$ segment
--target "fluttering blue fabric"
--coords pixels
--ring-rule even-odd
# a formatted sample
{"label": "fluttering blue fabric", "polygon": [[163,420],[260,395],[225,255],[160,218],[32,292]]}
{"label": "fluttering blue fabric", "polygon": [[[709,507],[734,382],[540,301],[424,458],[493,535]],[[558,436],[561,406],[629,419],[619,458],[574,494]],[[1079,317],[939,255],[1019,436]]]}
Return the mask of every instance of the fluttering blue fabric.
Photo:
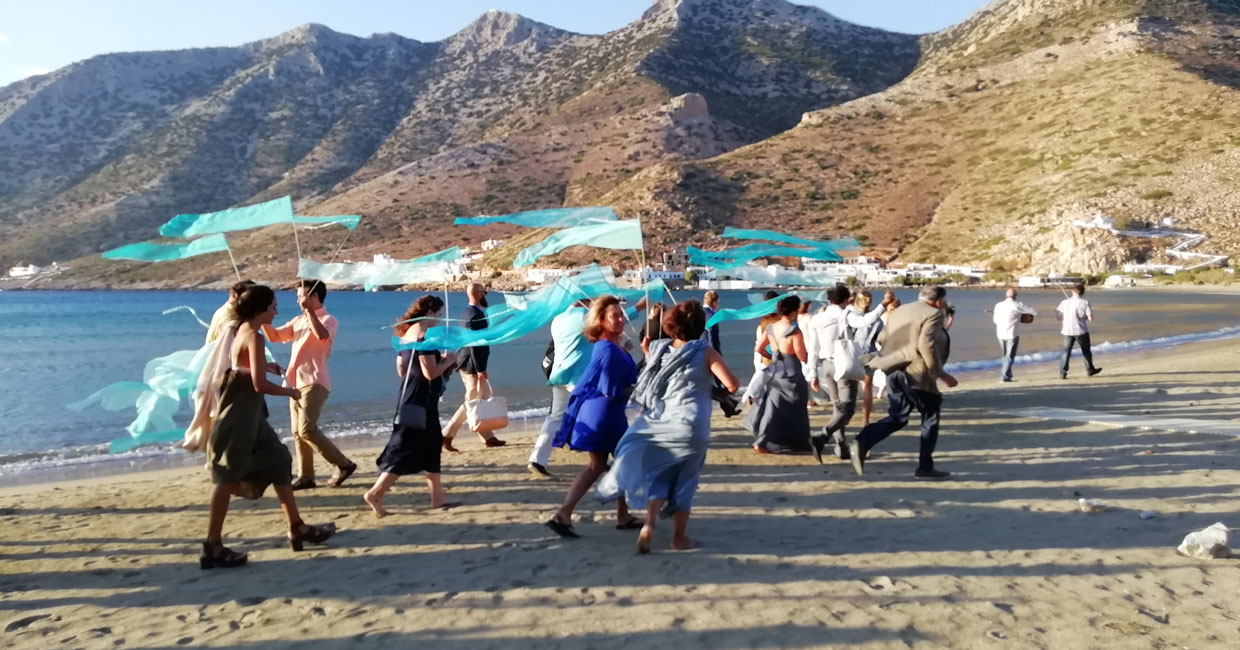
{"label": "fluttering blue fabric", "polygon": [[229,247],[224,234],[214,234],[199,238],[184,244],[166,244],[150,242],[131,243],[105,252],[101,256],[106,259],[129,260],[150,262],[173,261],[211,253],[227,251]]}
{"label": "fluttering blue fabric", "polygon": [[503,223],[532,228],[562,228],[614,221],[618,219],[613,209],[609,207],[572,207],[521,212],[499,216],[487,216],[456,218],[453,225],[471,225],[475,226],[499,223]]}
{"label": "fluttering blue fabric", "polygon": [[554,254],[572,246],[588,246],[602,248],[628,250],[642,250],[643,244],[640,219],[627,220],[573,227],[557,231],[540,242],[520,251],[513,263],[514,268],[521,268],[532,264],[541,257]]}

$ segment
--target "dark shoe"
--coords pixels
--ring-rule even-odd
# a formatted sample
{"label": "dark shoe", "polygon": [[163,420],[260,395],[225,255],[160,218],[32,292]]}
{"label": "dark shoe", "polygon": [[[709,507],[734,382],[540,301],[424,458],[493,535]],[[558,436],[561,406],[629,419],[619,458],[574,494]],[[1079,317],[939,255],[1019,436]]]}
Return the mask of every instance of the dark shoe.
{"label": "dark shoe", "polygon": [[338,468],[336,474],[329,479],[327,485],[332,488],[339,487],[358,470],[356,463],[350,463],[349,465]]}
{"label": "dark shoe", "polygon": [[214,568],[233,568],[245,565],[249,557],[244,553],[239,553],[225,547],[221,544],[217,545],[204,541],[202,545],[203,550],[200,556],[200,568],[204,570]]}
{"label": "dark shoe", "polygon": [[502,447],[506,445],[506,441],[498,439],[493,437],[486,440],[485,443],[485,447],[489,448],[493,448]]}
{"label": "dark shoe", "polygon": [[294,491],[317,488],[315,481],[311,479],[298,478],[292,482],[290,487]]}
{"label": "dark shoe", "polygon": [[443,448],[448,451],[453,452],[459,452],[459,450],[452,445],[453,438],[445,437],[443,440]]}
{"label": "dark shoe", "polygon": [[725,418],[731,418],[740,415],[742,410],[738,401],[730,396],[726,400],[720,403],[721,409],[725,416]]}
{"label": "dark shoe", "polygon": [[819,464],[823,464],[822,455],[823,449],[825,446],[825,441],[819,436],[811,436],[811,444],[814,457]]}
{"label": "dark shoe", "polygon": [[554,478],[544,466],[540,464],[531,462],[527,464],[527,469],[534,477],[542,479],[550,479]]}
{"label": "dark shoe", "polygon": [[631,516],[626,522],[616,524],[615,528],[618,530],[626,530],[641,529],[644,525],[642,520],[635,516]]}
{"label": "dark shoe", "polygon": [[851,454],[850,449],[846,442],[842,440],[836,440],[834,443],[834,448],[836,456],[841,460],[851,460]]}
{"label": "dark shoe", "polygon": [[298,521],[294,526],[298,533],[288,533],[288,541],[291,549],[296,552],[302,551],[304,542],[314,544],[322,544],[334,535],[336,531],[336,527],[334,523],[318,525],[308,525]]}
{"label": "dark shoe", "polygon": [[951,476],[950,472],[943,471],[932,469],[920,469],[920,468],[915,471],[915,478],[937,480],[945,479]]}
{"label": "dark shoe", "polygon": [[546,522],[544,525],[561,537],[570,538],[577,538],[581,536],[575,532],[571,524],[561,522],[554,516]]}
{"label": "dark shoe", "polygon": [[864,457],[865,453],[861,448],[859,441],[855,439],[848,444],[849,455],[853,469],[858,476],[864,475]]}
{"label": "dark shoe", "polygon": [[1089,371],[1088,372],[1088,376],[1091,377],[1096,375],[1102,372],[1103,369],[1100,367],[1096,367]]}
{"label": "dark shoe", "polygon": [[1067,377],[1066,373],[1061,373],[1059,377],[1062,380],[1066,380],[1067,378]]}

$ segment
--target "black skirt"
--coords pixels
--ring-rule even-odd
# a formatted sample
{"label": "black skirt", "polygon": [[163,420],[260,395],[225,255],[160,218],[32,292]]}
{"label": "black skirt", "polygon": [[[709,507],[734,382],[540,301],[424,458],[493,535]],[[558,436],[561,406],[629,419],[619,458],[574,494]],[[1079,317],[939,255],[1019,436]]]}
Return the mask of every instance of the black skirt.
{"label": "black skirt", "polygon": [[[417,404],[427,410],[426,429],[417,429],[393,424],[393,433],[377,461],[379,471],[399,475],[414,474],[422,472],[440,473],[443,438],[438,409],[439,398],[442,392],[442,377],[427,381],[415,359],[406,366],[410,375],[408,383],[402,378],[399,388],[403,389],[399,404]],[[439,351],[418,351],[418,355],[434,356],[437,364],[440,358]]]}

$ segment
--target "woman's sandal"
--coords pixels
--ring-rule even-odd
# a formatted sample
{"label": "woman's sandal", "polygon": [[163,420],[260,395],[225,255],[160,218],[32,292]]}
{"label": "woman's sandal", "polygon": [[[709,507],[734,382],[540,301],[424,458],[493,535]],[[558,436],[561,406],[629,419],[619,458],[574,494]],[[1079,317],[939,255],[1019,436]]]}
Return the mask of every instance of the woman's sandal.
{"label": "woman's sandal", "polygon": [[452,443],[452,438],[445,437],[443,440],[443,448],[448,451],[453,452],[459,452],[459,449],[455,448]]}
{"label": "woman's sandal", "polygon": [[336,531],[336,527],[334,523],[318,525],[308,525],[300,521],[293,524],[298,533],[288,533],[288,542],[292,550],[296,552],[302,551],[304,542],[314,544],[322,544],[334,535]]}
{"label": "woman's sandal", "polygon": [[615,527],[618,530],[630,530],[639,529],[644,526],[644,521],[635,516],[630,516],[630,518],[622,523],[617,523]]}
{"label": "woman's sandal", "polygon": [[215,544],[205,541],[201,544],[203,549],[199,559],[201,569],[222,568],[233,568],[245,565],[249,557],[244,553],[239,553],[225,547],[221,544]]}
{"label": "woman's sandal", "polygon": [[494,448],[506,446],[507,442],[503,440],[496,438],[492,437],[485,441],[485,446],[488,448]]}
{"label": "woman's sandal", "polygon": [[568,538],[577,538],[581,536],[576,533],[571,524],[562,522],[554,516],[545,522],[545,526],[561,537]]}
{"label": "woman's sandal", "polygon": [[337,473],[328,480],[327,485],[333,488],[340,486],[357,471],[358,467],[356,463],[351,463],[348,465],[337,468]]}

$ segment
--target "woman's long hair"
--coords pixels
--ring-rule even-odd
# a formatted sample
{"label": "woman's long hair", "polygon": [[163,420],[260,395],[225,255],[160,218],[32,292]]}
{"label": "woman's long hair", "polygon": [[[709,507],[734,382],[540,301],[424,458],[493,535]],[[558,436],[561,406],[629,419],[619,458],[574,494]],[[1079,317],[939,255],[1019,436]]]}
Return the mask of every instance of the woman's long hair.
{"label": "woman's long hair", "polygon": [[394,330],[398,336],[404,336],[413,323],[412,321],[426,316],[443,308],[445,304],[443,300],[433,295],[424,295],[413,302],[409,308],[402,316],[394,326]]}
{"label": "woman's long hair", "polygon": [[603,316],[609,307],[620,304],[619,298],[612,295],[604,295],[592,300],[583,333],[589,342],[594,343],[604,337]]}

